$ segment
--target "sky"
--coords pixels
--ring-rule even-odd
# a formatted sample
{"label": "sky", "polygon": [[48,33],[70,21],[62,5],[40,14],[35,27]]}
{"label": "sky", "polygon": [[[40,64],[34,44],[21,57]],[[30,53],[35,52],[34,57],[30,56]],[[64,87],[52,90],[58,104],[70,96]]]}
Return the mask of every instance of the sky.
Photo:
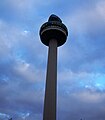
{"label": "sky", "polygon": [[81,118],[84,120],[105,120],[105,51],[104,53],[105,47],[105,0],[45,0],[0,0],[0,120],[7,120],[12,117],[15,120],[43,120],[43,110],[44,96],[46,76],[47,60],[48,51],[48,47],[42,44],[40,40],[39,32],[40,28],[43,23],[47,22],[48,18],[51,14],[56,14],[62,19],[63,23],[67,26],[69,34],[66,43],[62,46],[58,48],[58,62],[57,89],[58,87],[57,96],[57,120],[80,120]]}

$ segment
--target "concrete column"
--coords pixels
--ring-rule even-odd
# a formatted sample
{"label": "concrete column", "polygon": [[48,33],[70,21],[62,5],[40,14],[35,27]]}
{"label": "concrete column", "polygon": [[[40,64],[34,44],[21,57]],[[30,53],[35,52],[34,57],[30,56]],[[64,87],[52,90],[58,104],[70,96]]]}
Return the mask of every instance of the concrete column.
{"label": "concrete column", "polygon": [[56,120],[56,98],[57,94],[56,96],[57,92],[57,40],[53,39],[51,40],[50,40],[49,44],[48,59],[47,69],[46,82],[45,97],[44,103],[44,107],[43,120]]}

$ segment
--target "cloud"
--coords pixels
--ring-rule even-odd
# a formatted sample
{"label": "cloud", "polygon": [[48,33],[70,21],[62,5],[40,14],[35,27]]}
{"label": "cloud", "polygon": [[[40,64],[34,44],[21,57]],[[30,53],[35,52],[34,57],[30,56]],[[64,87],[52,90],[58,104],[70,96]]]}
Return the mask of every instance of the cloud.
{"label": "cloud", "polygon": [[88,120],[96,119],[96,120],[100,119],[104,120],[105,116],[104,114],[105,110],[103,106],[104,105],[105,97],[105,83],[104,79],[105,75],[104,73],[86,72],[73,72],[69,70],[65,69],[67,70],[63,70],[58,73],[58,119],[64,120],[65,119],[74,119],[74,120],[83,118],[84,119],[90,119]]}
{"label": "cloud", "polygon": [[89,90],[83,90],[85,91],[77,92],[79,91],[72,93],[72,92],[68,94],[62,96],[58,96],[58,119],[62,119],[60,120],[67,119],[74,119],[74,120],[82,118],[85,119],[90,119],[88,120],[96,119],[96,120],[100,119],[104,120],[105,116],[104,114],[105,110],[103,106],[105,98],[105,94],[104,93],[102,94],[96,92],[98,91],[93,92],[87,91]]}
{"label": "cloud", "polygon": [[47,12],[46,15],[46,19],[45,17],[44,15],[43,17],[44,12],[49,9],[52,4],[53,3],[56,1],[50,1],[44,2],[41,0],[35,1],[37,0],[22,0],[24,1],[18,0],[5,0],[0,2],[0,18],[4,20],[9,24],[18,26],[18,25],[25,28],[28,28],[32,30],[33,29],[39,30],[39,28],[37,27],[39,27],[41,23],[39,24],[40,21],[46,20],[47,16],[49,15],[47,14],[51,14],[51,12]]}
{"label": "cloud", "polygon": [[98,13],[102,16],[101,17],[105,19],[105,12],[104,14],[105,8],[105,1],[102,1],[98,3],[97,4],[96,8]]}
{"label": "cloud", "polygon": [[[41,47],[40,44],[34,44],[36,39],[33,37],[33,33],[29,31],[11,26],[4,21],[0,19],[0,57],[1,55],[0,64],[0,92],[1,96],[0,97],[0,111],[3,115],[7,113],[12,117],[17,120],[19,119],[23,119],[27,118],[31,115],[32,117],[34,112],[37,114],[41,114],[42,105],[43,101],[43,94],[44,88],[43,90],[44,83],[43,78],[45,73],[44,70],[43,66],[41,67],[42,62],[38,62],[41,58],[45,59],[43,54],[39,52],[41,54],[37,54],[37,49]],[[41,50],[39,51],[45,51],[43,50],[45,49]],[[11,30],[8,29],[12,28],[11,29]],[[33,53],[34,50],[34,55]]]}
{"label": "cloud", "polygon": [[[59,63],[60,65],[64,64],[65,66],[73,71],[86,71],[90,72],[94,71],[98,72],[101,71],[102,73],[104,65],[105,55],[103,51],[105,47],[105,43],[104,39],[105,35],[104,33],[105,29],[104,14],[103,15],[104,11],[103,7],[104,5],[104,1],[94,2],[94,7],[88,7],[80,8],[72,14],[69,14],[65,16],[66,22],[65,22],[67,25],[69,30],[69,34],[68,38],[67,43],[65,46],[60,48],[59,54],[59,58],[58,58],[60,63]],[[101,6],[103,8],[100,10]]]}
{"label": "cloud", "polygon": [[29,0],[31,1],[27,0],[22,0],[24,1],[18,0],[13,1],[15,0],[9,0],[8,2],[14,9],[23,10],[28,10],[29,12],[30,8],[32,11],[32,8],[38,8],[42,6],[46,6],[52,3],[54,2],[52,1],[41,2],[43,1],[41,0],[38,1],[34,0]]}
{"label": "cloud", "polygon": [[105,83],[104,79],[105,75],[104,73],[99,74],[101,73],[96,73],[80,72],[77,73],[67,70],[63,71],[62,71],[58,73],[58,92],[63,94],[67,94],[71,93],[80,92],[86,90],[95,92],[94,91],[96,91],[97,93],[100,92],[98,93],[103,93],[104,95],[105,87]]}
{"label": "cloud", "polygon": [[[32,0],[22,0],[24,1],[16,0],[5,0],[1,3],[0,12],[1,10],[0,23],[0,112],[0,116],[3,117],[3,115],[8,115],[16,120],[22,120],[24,119],[31,120],[35,119],[38,120],[42,119],[43,107],[44,91],[47,55],[46,52],[46,47],[42,45],[39,39],[38,34],[39,27],[42,23],[41,22],[45,20],[46,22],[46,16],[50,13],[54,12],[61,15],[69,30],[69,34],[68,39],[65,45],[59,48],[58,59],[58,119],[62,120],[69,119],[76,120],[82,118],[82,117],[91,120],[95,119],[97,120],[101,119],[104,120],[105,116],[104,102],[105,100],[105,86],[104,77],[105,79],[104,69],[105,53],[104,55],[105,41],[104,42],[105,34],[104,35],[105,28],[105,21],[104,9],[105,3],[103,0],[99,1],[83,2],[81,4],[80,0],[76,2],[72,1],[68,4],[69,1],[65,2],[48,1],[45,2]],[[32,25],[35,23],[35,26]]]}

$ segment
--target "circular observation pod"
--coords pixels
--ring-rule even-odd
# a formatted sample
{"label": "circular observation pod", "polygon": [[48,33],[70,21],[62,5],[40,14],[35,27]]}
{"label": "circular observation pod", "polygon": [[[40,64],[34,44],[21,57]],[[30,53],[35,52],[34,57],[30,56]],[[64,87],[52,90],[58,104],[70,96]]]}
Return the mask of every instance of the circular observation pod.
{"label": "circular observation pod", "polygon": [[49,18],[48,22],[45,23],[41,26],[40,31],[40,36],[42,43],[48,46],[49,46],[49,42],[52,38],[53,39],[57,40],[57,46],[59,46],[63,45],[66,41],[68,35],[68,31],[66,26],[64,25],[59,17],[55,15],[51,15]]}

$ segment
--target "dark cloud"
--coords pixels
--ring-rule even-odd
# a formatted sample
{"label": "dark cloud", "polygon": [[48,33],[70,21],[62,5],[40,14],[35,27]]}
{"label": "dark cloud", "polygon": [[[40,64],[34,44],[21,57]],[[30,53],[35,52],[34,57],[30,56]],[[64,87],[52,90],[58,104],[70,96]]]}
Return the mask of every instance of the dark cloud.
{"label": "dark cloud", "polygon": [[[72,119],[74,120],[82,118],[85,119],[91,120],[96,119],[96,120],[100,119],[104,120],[105,119],[105,115],[104,114],[105,110],[103,104],[104,104],[105,96],[103,99],[103,95],[101,95],[96,92],[97,93],[90,92],[86,92],[85,90],[84,94],[82,90],[81,92],[67,94],[66,95],[61,97],[60,95],[58,98],[58,118],[62,120],[65,119]],[[99,100],[104,99],[101,101]]]}

